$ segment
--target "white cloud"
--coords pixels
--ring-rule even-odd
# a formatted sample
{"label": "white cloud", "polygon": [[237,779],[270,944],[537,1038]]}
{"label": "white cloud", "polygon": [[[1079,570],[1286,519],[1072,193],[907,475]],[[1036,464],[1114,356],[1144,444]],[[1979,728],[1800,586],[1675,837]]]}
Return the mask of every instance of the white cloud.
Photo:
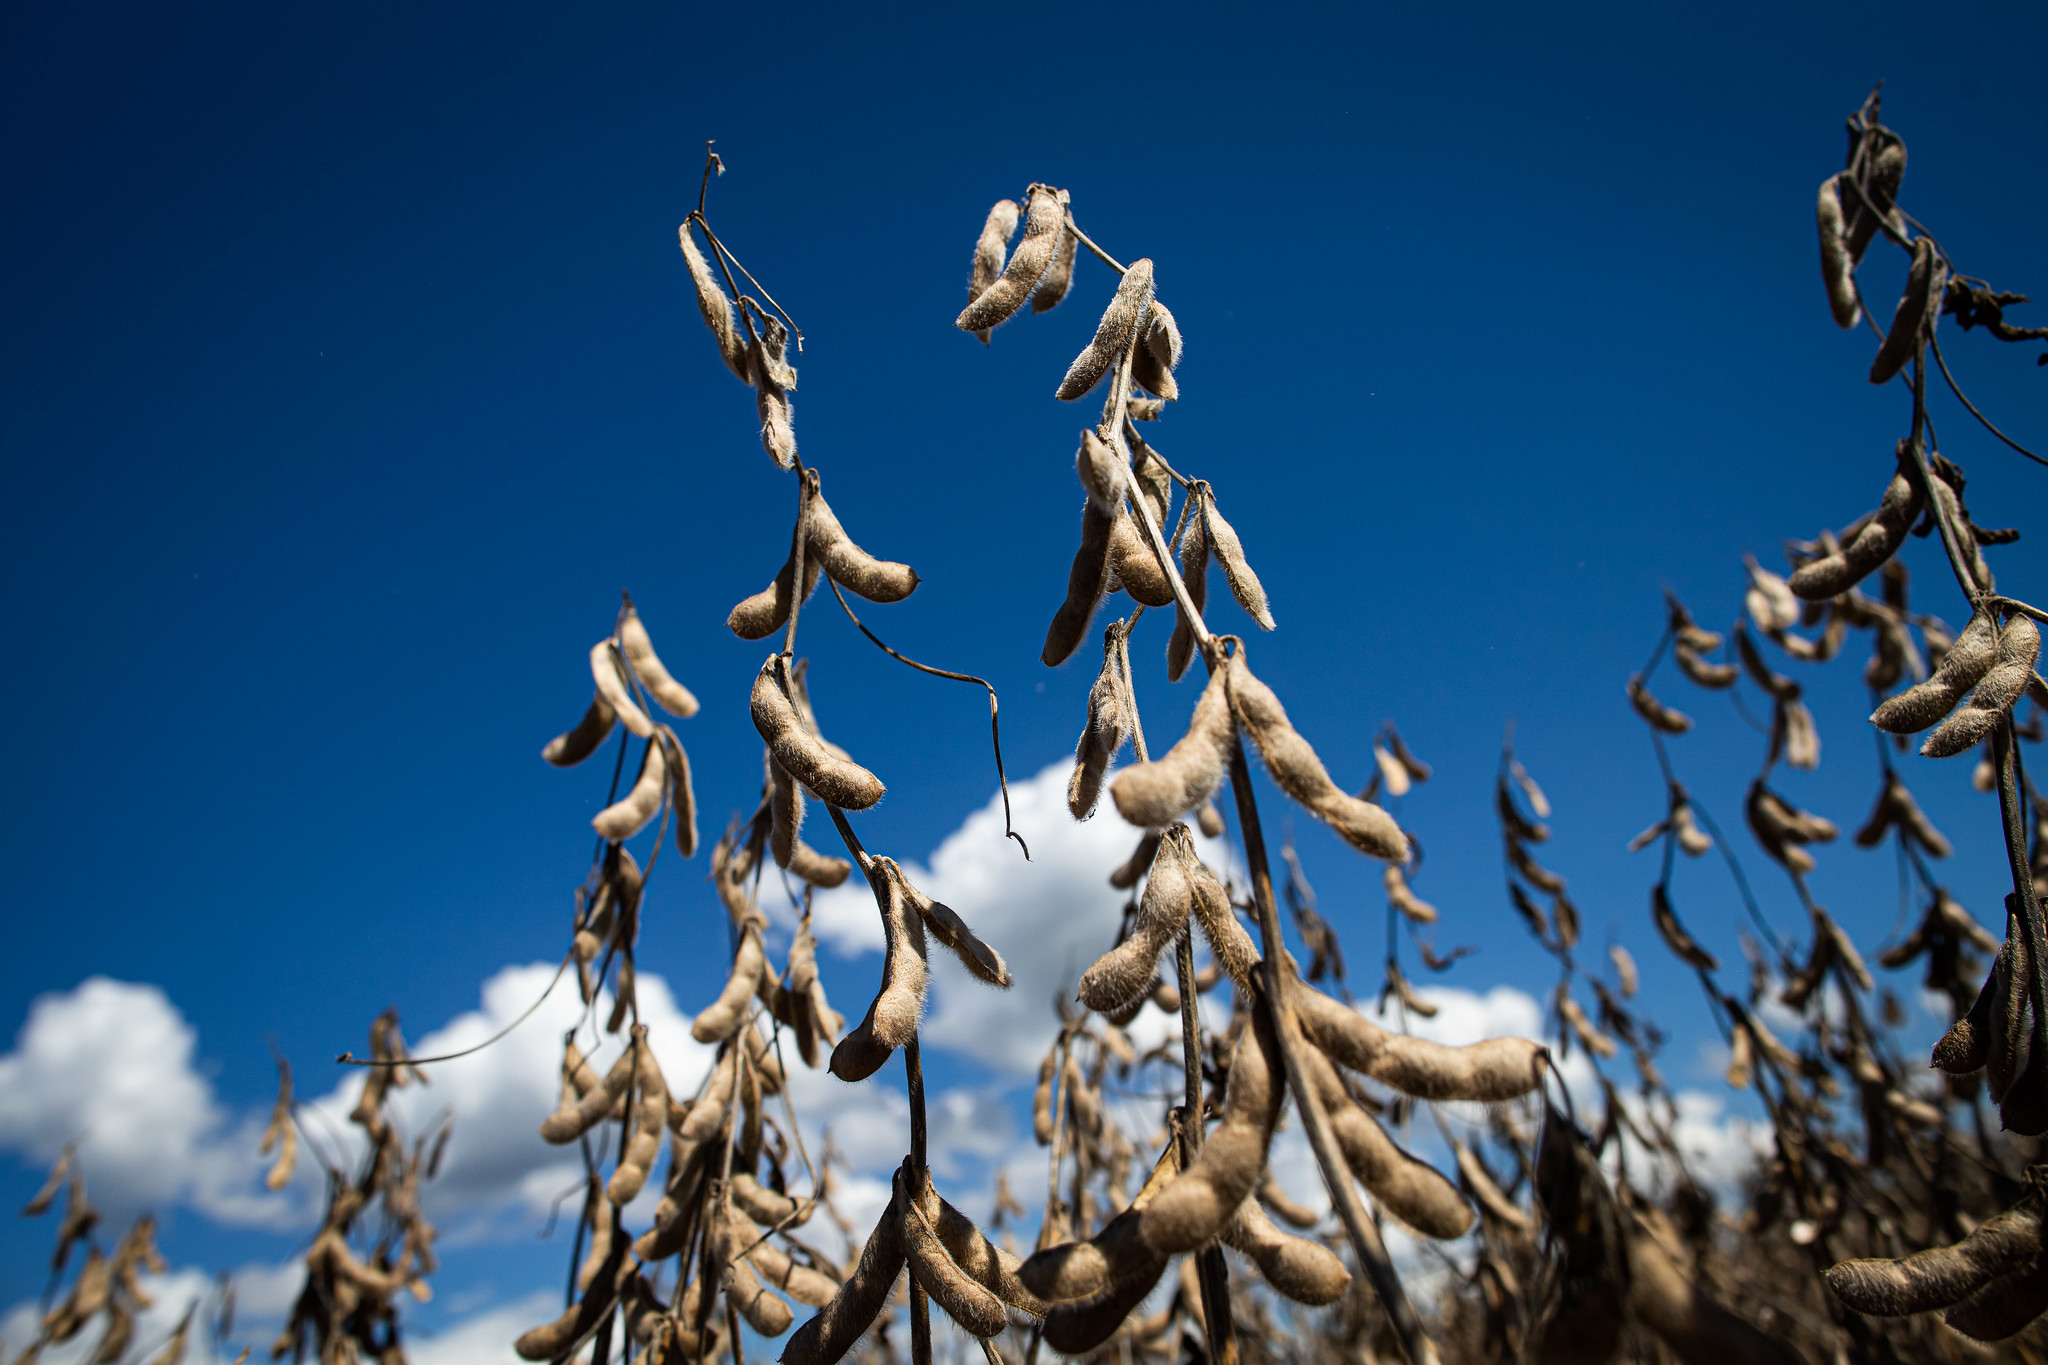
{"label": "white cloud", "polygon": [[156,987],[91,977],[70,991],[36,998],[10,1052],[0,1057],[0,1144],[38,1163],[51,1161],[64,1144],[76,1140],[94,1200],[112,1216],[124,1216],[146,1204],[187,1203],[216,1221],[235,1225],[280,1227],[293,1221],[289,1204],[261,1192],[256,1152],[261,1124],[248,1115],[238,1120],[220,1107],[210,1082],[194,1069],[195,1031],[174,1004]]}
{"label": "white cloud", "polygon": [[407,1356],[412,1365],[503,1365],[516,1359],[509,1344],[528,1329],[552,1319],[561,1312],[560,1295],[538,1290],[513,1302],[472,1314],[430,1336],[415,1329],[407,1333]]}
{"label": "white cloud", "polygon": [[[167,1342],[190,1304],[199,1305],[187,1338],[186,1361],[191,1365],[211,1365],[221,1359],[210,1336],[210,1323],[218,1307],[216,1283],[205,1271],[182,1266],[162,1275],[144,1273],[139,1280],[153,1304],[136,1315],[130,1345],[123,1359],[149,1359]],[[37,1335],[43,1311],[35,1301],[27,1300],[13,1304],[0,1319],[0,1349],[10,1359],[16,1358]],[[90,1358],[104,1337],[106,1317],[96,1317],[72,1340],[44,1348],[39,1358],[43,1365],[77,1365]]]}
{"label": "white cloud", "polygon": [[[1016,985],[1002,992],[975,981],[942,950],[934,950],[932,1002],[925,1033],[930,1046],[947,1048],[1014,1074],[1032,1072],[1058,1030],[1051,994],[1070,999],[1079,974],[1113,945],[1125,895],[1107,885],[1107,875],[1129,857],[1143,833],[1122,821],[1106,797],[1092,820],[1073,821],[1064,801],[1072,762],[1060,762],[1009,788],[1015,825],[1031,844],[1032,861],[1026,863],[1014,841],[1005,838],[1003,809],[999,794],[972,814],[921,863],[894,853],[918,887],[957,910],[978,935],[1004,955]],[[813,924],[818,936],[845,955],[880,951],[883,939],[873,897],[860,877],[814,899]],[[845,1001],[837,988],[834,1003],[857,1019],[866,1001]],[[1223,867],[1219,845],[1200,840],[1210,865]],[[827,988],[838,987],[828,969]]]}

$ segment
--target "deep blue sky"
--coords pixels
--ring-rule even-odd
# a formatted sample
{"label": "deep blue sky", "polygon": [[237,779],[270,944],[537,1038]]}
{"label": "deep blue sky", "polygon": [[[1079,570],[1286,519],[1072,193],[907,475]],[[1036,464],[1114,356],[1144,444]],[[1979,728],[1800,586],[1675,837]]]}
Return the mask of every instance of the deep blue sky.
{"label": "deep blue sky", "polygon": [[[1452,981],[1545,983],[1502,898],[1488,786],[1504,721],[1559,806],[1553,864],[1571,877],[1596,944],[1618,925],[1648,963],[1647,863],[1619,849],[1659,808],[1656,768],[1621,688],[1659,633],[1664,583],[1717,625],[1739,609],[1739,555],[1851,520],[1882,490],[1905,396],[1864,382],[1871,340],[1834,330],[1814,270],[1813,187],[1841,162],[1841,121],[1879,76],[1912,156],[1904,197],[1971,274],[2048,292],[2039,101],[1983,57],[2048,52],[2048,19],[2037,6],[1978,7],[1953,40],[1908,6],[1371,9],[962,7],[912,20],[854,7],[13,6],[0,15],[0,115],[5,127],[0,415],[11,492],[0,504],[0,701],[14,721],[0,843],[11,933],[0,973],[0,1028],[92,972],[162,984],[197,1026],[227,1101],[267,1094],[271,1035],[311,1076],[390,1002],[421,1032],[471,1004],[484,975],[553,952],[589,843],[590,777],[546,770],[535,751],[588,697],[583,657],[627,586],[704,713],[684,726],[709,835],[754,794],[759,755],[744,696],[765,649],[730,637],[723,615],[781,562],[793,498],[696,317],[674,239],[711,136],[730,167],[710,201],[718,228],[805,327],[797,432],[855,538],[923,574],[914,599],[868,617],[898,648],[997,682],[1013,776],[1070,750],[1093,667],[1035,662],[1075,539],[1074,410],[1050,396],[1110,287],[1085,259],[1070,304],[977,344],[951,328],[982,213],[1035,179],[1069,186],[1083,227],[1121,257],[1150,256],[1189,345],[1160,449],[1215,484],[1268,586],[1282,628],[1251,656],[1345,782],[1365,780],[1372,727],[1391,716],[1439,772],[1405,812],[1433,855],[1422,889],[1447,913],[1443,940],[1488,945]],[[861,643],[833,610],[810,628],[828,726],[891,783],[868,842],[921,857],[991,792],[984,709],[973,691],[908,675]],[[1787,790],[1853,828],[1876,790],[1854,669],[1815,684],[1827,758]],[[1995,446],[1944,399],[1940,428],[1987,523],[2034,522],[2048,473]],[[1974,398],[2036,444],[2048,440],[2047,371],[1977,334],[1948,348]],[[1982,918],[1996,907],[1995,829],[1961,762],[1913,779],[1960,846],[1952,879]],[[1667,686],[1704,724],[1677,761],[1730,830],[1759,745],[1721,705]],[[724,975],[707,895],[678,877],[646,955],[691,1000]],[[1381,915],[1376,870],[1304,829],[1309,868],[1366,974]],[[1816,890],[1871,944],[1894,913],[1888,859],[1827,851]],[[1163,629],[1137,645],[1150,729],[1173,732],[1192,697],[1163,683]],[[1689,871],[1688,914],[1728,954],[1734,903],[1724,877]],[[2040,599],[2043,556],[2036,540],[1993,553],[2010,590]],[[1798,926],[1790,893],[1741,834],[1738,845],[1781,925]],[[1936,559],[1914,543],[1920,602],[1960,622]],[[1885,314],[1900,272],[1895,253],[1865,273]]]}

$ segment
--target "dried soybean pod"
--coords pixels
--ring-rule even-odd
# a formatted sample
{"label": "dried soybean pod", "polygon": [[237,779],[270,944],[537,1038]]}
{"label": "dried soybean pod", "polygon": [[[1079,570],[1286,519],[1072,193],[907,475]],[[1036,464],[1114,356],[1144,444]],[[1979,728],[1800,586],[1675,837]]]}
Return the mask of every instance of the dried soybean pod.
{"label": "dried soybean pod", "polygon": [[1212,798],[1201,805],[1197,811],[1197,825],[1203,835],[1211,839],[1221,838],[1224,833],[1224,824],[1220,811]]}
{"label": "dried soybean pod", "polygon": [[1722,690],[1732,686],[1738,678],[1738,668],[1732,663],[1713,663],[1701,658],[1698,653],[1681,642],[1673,646],[1673,655],[1681,670],[1695,684],[1714,690]]}
{"label": "dried soybean pod", "polygon": [[[1879,507],[1841,549],[1800,566],[1787,581],[1793,592],[1805,600],[1825,600],[1847,591],[1893,556],[1924,509],[1925,499],[1917,483],[1902,470],[1891,479]],[[1907,442],[1901,442],[1900,454],[1904,456]]]}
{"label": "dried soybean pod", "polygon": [[736,325],[731,302],[697,246],[687,221],[679,226],[679,244],[692,281],[700,311],[718,346],[721,357],[733,374],[743,382],[752,383],[745,339]]}
{"label": "dried soybean pod", "polygon": [[1652,888],[1653,919],[1660,935],[1674,954],[1690,965],[1708,971],[1717,970],[1717,960],[1694,940],[1680,923],[1670,902],[1664,885],[1660,882]]}
{"label": "dried soybean pod", "polygon": [[1107,589],[1109,548],[1116,520],[1090,503],[1083,507],[1081,543],[1070,566],[1066,596],[1048,628],[1040,659],[1049,667],[1056,667],[1070,657],[1086,634],[1090,622]]}
{"label": "dried soybean pod", "polygon": [[1033,1120],[1034,1138],[1039,1146],[1050,1146],[1053,1132],[1053,1093],[1059,1053],[1057,1045],[1042,1059],[1035,1086],[1033,1100]]}
{"label": "dried soybean pod", "polygon": [[1093,388],[1130,347],[1135,332],[1152,302],[1154,288],[1152,260],[1142,257],[1129,265],[1088,346],[1074,359],[1055,394],[1060,401],[1076,400]]}
{"label": "dried soybean pod", "polygon": [[1474,1216],[1448,1178],[1402,1150],[1350,1096],[1333,1066],[1320,1050],[1311,1046],[1298,1050],[1306,1079],[1326,1107],[1332,1132],[1352,1174],[1393,1214],[1422,1234],[1438,1240],[1456,1238],[1469,1229]]}
{"label": "dried soybean pod", "polygon": [[1122,631],[1114,624],[1105,631],[1103,664],[1090,693],[1087,721],[1076,747],[1074,771],[1067,788],[1068,809],[1075,820],[1087,820],[1094,812],[1109,765],[1128,738],[1126,699],[1117,647]]}
{"label": "dried soybean pod", "polygon": [[1212,798],[1220,787],[1227,770],[1234,729],[1225,668],[1214,669],[1195,707],[1186,733],[1161,758],[1131,766],[1119,773],[1110,786],[1113,800],[1126,822],[1143,827],[1162,827]]}
{"label": "dried soybean pod", "polygon": [[743,1022],[748,1001],[756,994],[762,973],[768,968],[759,933],[750,925],[742,933],[727,981],[716,999],[694,1018],[691,1030],[692,1038],[701,1043],[721,1042],[732,1037]]}
{"label": "dried soybean pod", "polygon": [[1902,140],[1888,129],[1877,128],[1865,135],[1876,139],[1876,148],[1865,161],[1864,188],[1871,205],[1865,204],[1865,196],[1850,188],[1843,197],[1843,206],[1848,222],[1848,253],[1852,265],[1859,263],[1869,244],[1879,230],[1880,213],[1897,233],[1903,234],[1904,224],[1895,202],[1906,165],[1907,155]]}
{"label": "dried soybean pod", "polygon": [[1041,1337],[1049,1347],[1066,1355],[1083,1355],[1097,1347],[1119,1329],[1155,1287],[1171,1258],[1154,1254],[1140,1246],[1144,1259],[1132,1256],[1122,1277],[1114,1281],[1101,1296],[1079,1303],[1056,1303],[1046,1315]]}
{"label": "dried soybean pod", "polygon": [[1131,856],[1118,868],[1109,874],[1108,883],[1113,889],[1126,890],[1135,885],[1151,866],[1156,856],[1160,841],[1160,832],[1156,829],[1148,829],[1140,839]]}
{"label": "dried soybean pod", "polygon": [[543,748],[542,757],[553,766],[568,767],[579,764],[589,757],[610,733],[617,720],[617,714],[600,693],[594,696],[585,714],[572,729],[554,738]]}
{"label": "dried soybean pod", "polygon": [[1347,794],[1335,785],[1309,743],[1294,730],[1278,697],[1251,673],[1241,643],[1224,668],[1233,715],[1256,746],[1268,770],[1283,791],[1364,854],[1402,863],[1410,856],[1406,837],[1385,809]]}
{"label": "dried soybean pod", "polygon": [[629,1049],[620,1056],[605,1076],[602,1083],[585,1093],[571,1105],[565,1095],[563,1104],[541,1124],[540,1134],[545,1141],[558,1146],[573,1141],[609,1114],[614,1104],[623,1094],[632,1076],[634,1053]]}
{"label": "dried soybean pod", "polygon": [[1288,981],[1288,999],[1306,1036],[1335,1063],[1372,1077],[1418,1099],[1498,1102],[1530,1093],[1539,1084],[1544,1048],[1531,1040],[1503,1036],[1456,1048],[1408,1035],[1389,1033],[1354,1010],[1295,978]]}
{"label": "dried soybean pod", "polygon": [[1407,883],[1401,867],[1397,864],[1389,863],[1383,872],[1383,880],[1389,903],[1406,918],[1417,923],[1434,923],[1439,916],[1435,907],[1417,897]]}
{"label": "dried soybean pod", "polygon": [[906,564],[879,560],[862,549],[851,540],[814,484],[808,513],[809,547],[834,581],[865,599],[880,603],[894,603],[910,596],[920,581],[914,570]]}
{"label": "dried soybean pod", "polygon": [[594,645],[590,652],[590,663],[598,695],[633,735],[649,739],[654,733],[654,723],[632,698],[620,665],[613,640],[608,637]]}
{"label": "dried soybean pod", "polygon": [[763,1187],[753,1175],[740,1171],[731,1177],[729,1189],[734,1204],[749,1217],[769,1226],[779,1225],[790,1219],[789,1226],[798,1226],[807,1219],[798,1217],[804,1208],[796,1199]]}
{"label": "dried soybean pod", "polygon": [[589,1286],[578,1303],[572,1305],[553,1321],[525,1332],[514,1343],[514,1352],[526,1361],[550,1361],[563,1356],[579,1340],[594,1329],[613,1310],[617,1295],[617,1275],[606,1272],[626,1251],[622,1240],[614,1246],[614,1259],[593,1275]]}
{"label": "dried soybean pod", "polygon": [[1108,554],[1108,566],[1117,584],[1137,602],[1149,607],[1162,607],[1174,603],[1175,599],[1170,580],[1160,564],[1145,533],[1139,529],[1135,518],[1126,511],[1115,517],[1111,530]]}
{"label": "dried soybean pod", "polygon": [[1536,1227],[1533,1219],[1502,1191],[1473,1151],[1463,1141],[1453,1140],[1452,1144],[1461,1180],[1483,1209],[1505,1224],[1524,1231],[1531,1231]]}
{"label": "dried soybean pod", "polygon": [[830,1302],[838,1290],[839,1282],[811,1266],[798,1263],[786,1252],[772,1242],[762,1242],[746,1257],[766,1281],[796,1300],[812,1307],[822,1307]]}
{"label": "dried soybean pod", "polygon": [[630,838],[646,826],[660,810],[668,787],[668,766],[664,751],[665,746],[657,740],[651,740],[645,747],[637,780],[626,795],[593,818],[592,824],[601,837],[616,842]]}
{"label": "dried soybean pod", "polygon": [[829,1303],[797,1329],[786,1344],[780,1358],[782,1365],[831,1365],[845,1355],[874,1322],[884,1306],[906,1262],[894,1199],[869,1235],[856,1266]]}
{"label": "dried soybean pod", "polygon": [[990,330],[1007,320],[1020,307],[1046,271],[1065,230],[1067,195],[1049,186],[1034,184],[1030,189],[1025,210],[1024,235],[997,279],[955,319],[958,329],[979,334]]}
{"label": "dried soybean pod", "polygon": [[896,1173],[892,1207],[899,1217],[899,1234],[912,1275],[916,1281],[957,1324],[972,1335],[985,1338],[1000,1334],[1008,1325],[1008,1315],[1001,1301],[954,1262],[938,1239],[937,1232],[907,1188],[902,1169]]}
{"label": "dried soybean pod", "polygon": [[1639,974],[1633,957],[1624,946],[1616,944],[1609,947],[1609,957],[1616,971],[1617,979],[1624,998],[1633,998],[1639,986]]}
{"label": "dried soybean pod", "polygon": [[734,1046],[729,1045],[722,1050],[699,1098],[691,1104],[677,1132],[681,1139],[694,1143],[705,1143],[722,1132],[730,1115],[731,1102],[738,1085],[738,1052]]}
{"label": "dried soybean pod", "polygon": [[1843,1261],[1830,1269],[1826,1277],[1836,1296],[1856,1311],[1875,1316],[1898,1316],[1943,1308],[1969,1297],[1997,1277],[2033,1262],[2042,1253],[2042,1196],[2038,1188],[2031,1188],[2016,1205],[1984,1221],[1971,1235],[1951,1246],[1924,1250],[1899,1260],[1874,1258]]}
{"label": "dried soybean pod", "polygon": [[1925,756],[1940,758],[1963,753],[1983,741],[2028,688],[2040,650],[2039,630],[2031,619],[2017,613],[1999,629],[1993,664],[1978,682],[1967,703],[1959,707],[1929,735],[1919,750]]}
{"label": "dried soybean pod", "polygon": [[871,1074],[914,1035],[923,1006],[928,975],[924,922],[908,905],[897,880],[879,869],[869,874],[880,900],[886,941],[881,985],[862,1022],[833,1051],[829,1069],[842,1080],[857,1081]]}
{"label": "dried soybean pod", "polygon": [[826,803],[850,810],[866,810],[879,800],[886,789],[869,771],[848,759],[837,757],[801,724],[778,676],[782,665],[781,655],[770,655],[757,676],[752,690],[751,712],[755,725],[777,762],[810,791]]}
{"label": "dried soybean pod", "polygon": [[1263,1178],[1255,1196],[1261,1204],[1292,1226],[1303,1229],[1311,1229],[1322,1221],[1321,1216],[1316,1210],[1300,1203],[1287,1194],[1268,1169]]}
{"label": "dried soybean pod", "polygon": [[[768,588],[742,600],[729,613],[727,625],[740,639],[755,640],[766,638],[785,625],[791,606],[791,594],[795,573],[795,534],[793,530],[791,553]],[[807,554],[805,558],[803,600],[808,601],[820,579],[821,567],[816,557]]]}
{"label": "dried soybean pod", "polygon": [[811,885],[827,889],[834,888],[844,883],[850,874],[851,864],[845,859],[820,853],[799,840],[792,850],[787,870]]}
{"label": "dried soybean pod", "polygon": [[1221,1235],[1222,1241],[1252,1259],[1269,1285],[1278,1293],[1293,1301],[1319,1307],[1333,1303],[1342,1296],[1352,1279],[1340,1260],[1319,1242],[1284,1233],[1266,1218],[1254,1198],[1241,1203]]}
{"label": "dried soybean pod", "polygon": [[1263,587],[1247,560],[1239,537],[1220,512],[1212,489],[1204,483],[1201,487],[1201,514],[1212,553],[1223,569],[1234,596],[1242,608],[1264,630],[1274,630],[1275,625]]}
{"label": "dried soybean pod", "polygon": [[47,1212],[52,1205],[56,1194],[72,1171],[75,1160],[75,1148],[67,1142],[51,1168],[43,1185],[32,1199],[21,1209],[21,1217],[38,1217]]}
{"label": "dried soybean pod", "polygon": [[633,1130],[607,1186],[607,1196],[614,1205],[623,1207],[639,1195],[658,1156],[661,1137],[667,1122],[669,1094],[664,1078],[646,1038],[646,1026],[635,1026],[633,1039],[635,1103],[633,1107]]}
{"label": "dried soybean pod", "polygon": [[786,391],[795,387],[795,377],[784,356],[788,330],[779,320],[757,311],[761,327],[749,347],[751,380],[757,396],[757,412],[761,422],[760,435],[763,447],[779,468],[790,470],[798,467],[798,449],[793,430],[793,408]]}
{"label": "dried soybean pod", "polygon": [[1219,879],[1197,856],[1190,841],[1185,852],[1193,898],[1193,910],[1217,966],[1241,988],[1249,989],[1262,958],[1250,936],[1236,918],[1227,893]]}
{"label": "dried soybean pod", "polygon": [[1049,311],[1063,301],[1070,287],[1079,244],[1078,238],[1072,230],[1063,226],[1054,254],[1031,296],[1033,314]]}
{"label": "dried soybean pod", "polygon": [[1159,843],[1130,936],[1099,958],[1084,973],[1079,984],[1079,999],[1091,1009],[1106,1015],[1116,1015],[1147,994],[1155,980],[1159,954],[1183,932],[1193,897],[1185,827],[1177,824],[1166,830]]}
{"label": "dried soybean pod", "polygon": [[663,724],[659,733],[659,742],[664,752],[667,768],[668,794],[674,819],[678,855],[686,859],[694,856],[698,846],[695,800],[688,755],[671,728]]}
{"label": "dried soybean pod", "polygon": [[1012,980],[1000,954],[976,936],[955,911],[927,895],[913,884],[895,861],[884,857],[876,859],[895,883],[907,904],[923,922],[926,929],[956,956],[969,972],[986,983],[1006,989]]}
{"label": "dried soybean pod", "polygon": [[937,1194],[926,1174],[918,1201],[950,1260],[1005,1305],[1041,1317],[1050,1306],[1024,1285],[1018,1275],[1021,1265],[1017,1258],[990,1242],[973,1222]]}
{"label": "dried soybean pod", "polygon": [[1822,278],[1827,291],[1831,312],[1838,326],[1846,329],[1856,327],[1861,312],[1854,277],[1855,264],[1849,257],[1844,214],[1839,188],[1843,173],[1837,173],[1821,183],[1816,208]]}
{"label": "dried soybean pod", "polygon": [[1680,735],[1689,732],[1693,723],[1690,717],[1662,703],[1650,693],[1641,675],[1631,675],[1627,688],[1630,702],[1640,717],[1654,729],[1667,734]]}
{"label": "dried soybean pod", "polygon": [[744,1244],[739,1241],[739,1228],[726,1200],[722,1196],[714,1207],[714,1255],[720,1266],[726,1292],[731,1304],[754,1330],[768,1337],[779,1336],[791,1326],[794,1316],[786,1303],[767,1292],[749,1261],[741,1254]]}
{"label": "dried soybean pod", "polygon": [[1631,1238],[1628,1244],[1628,1303],[1637,1318],[1654,1333],[1680,1365],[1724,1365],[1738,1361],[1748,1365],[1803,1365],[1803,1357],[1783,1340],[1767,1334],[1709,1298],[1692,1277],[1682,1272],[1654,1237],[1644,1235]]}
{"label": "dried soybean pod", "polygon": [[[1003,269],[1009,241],[1015,233],[1021,208],[1012,200],[1006,198],[997,201],[989,211],[978,239],[972,265],[969,286],[969,303],[979,298],[999,277]],[[989,329],[980,329],[974,333],[986,346],[989,342]]]}
{"label": "dried soybean pod", "polygon": [[1869,378],[1872,384],[1884,384],[1894,377],[1926,341],[1935,328],[1948,277],[1948,263],[1936,251],[1932,239],[1923,235],[1914,242],[1913,261],[1905,288],[1881,347],[1871,366]]}
{"label": "dried soybean pod", "polygon": [[654,650],[649,634],[629,598],[618,631],[620,646],[627,662],[656,701],[671,714],[681,718],[693,716],[699,710],[699,703],[689,690],[673,678]]}
{"label": "dried soybean pod", "polygon": [[1943,1316],[1947,1326],[1978,1341],[2000,1341],[2015,1335],[2048,1309],[2048,1261],[2037,1260],[1991,1281],[1963,1302],[1951,1306]]}
{"label": "dried soybean pod", "polygon": [[770,852],[778,866],[787,869],[797,844],[804,816],[804,801],[801,788],[782,766],[774,761],[771,754],[768,760],[770,779],[769,805],[771,814]]}
{"label": "dried soybean pod", "polygon": [[1936,723],[1987,674],[1998,656],[1999,634],[1993,613],[1978,610],[1956,638],[1929,679],[1883,702],[1869,718],[1875,726],[1892,733],[1913,734]]}
{"label": "dried soybean pod", "polygon": [[[292,1075],[289,1063],[281,1057],[276,1060],[279,1072],[279,1092],[270,1121],[263,1134],[258,1155],[266,1155],[276,1146],[278,1158],[264,1178],[265,1187],[273,1191],[281,1190],[289,1183],[295,1167],[297,1151],[297,1134],[293,1113]],[[58,1183],[59,1174],[71,1159],[68,1147],[46,1186],[23,1212],[27,1216],[36,1216],[46,1209]]]}
{"label": "dried soybean pod", "polygon": [[[1187,517],[1180,545],[1180,573],[1190,602],[1198,614],[1206,609],[1207,570],[1210,553],[1203,519],[1197,514]],[[1178,682],[1185,674],[1195,652],[1195,637],[1193,623],[1176,604],[1176,624],[1169,641],[1167,656],[1169,682]]]}
{"label": "dried soybean pod", "polygon": [[1236,1209],[1256,1189],[1285,1093],[1278,1042],[1274,1032],[1270,1008],[1261,1006],[1255,994],[1252,1026],[1241,1033],[1233,1052],[1222,1120],[1206,1140],[1195,1160],[1155,1198],[1144,1212],[1140,1235],[1154,1251],[1166,1256],[1192,1250],[1220,1234]]}

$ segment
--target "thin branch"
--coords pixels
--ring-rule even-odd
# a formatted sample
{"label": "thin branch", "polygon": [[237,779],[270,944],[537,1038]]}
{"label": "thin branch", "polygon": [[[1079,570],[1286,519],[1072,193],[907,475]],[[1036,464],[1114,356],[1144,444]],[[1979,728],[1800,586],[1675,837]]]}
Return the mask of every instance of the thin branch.
{"label": "thin branch", "polygon": [[2007,436],[1976,407],[1963,392],[1946,365],[1936,337],[1930,335],[1929,342],[1941,373],[1954,395],[1973,416],[1992,434],[2009,447],[2038,464],[2048,465],[2048,460],[2021,445]]}

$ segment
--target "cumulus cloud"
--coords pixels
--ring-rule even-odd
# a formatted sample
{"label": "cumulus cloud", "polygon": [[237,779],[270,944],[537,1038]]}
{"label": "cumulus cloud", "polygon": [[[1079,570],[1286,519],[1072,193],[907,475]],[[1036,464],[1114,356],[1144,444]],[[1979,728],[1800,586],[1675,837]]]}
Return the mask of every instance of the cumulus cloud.
{"label": "cumulus cloud", "polygon": [[[126,1359],[149,1358],[170,1339],[189,1306],[198,1305],[187,1338],[186,1361],[193,1365],[211,1365],[222,1358],[210,1334],[211,1320],[218,1308],[217,1285],[211,1276],[197,1268],[181,1267],[164,1274],[142,1274],[141,1285],[153,1303],[137,1315]],[[25,1299],[10,1306],[0,1318],[0,1351],[13,1360],[36,1338],[43,1314],[40,1304]],[[98,1316],[72,1340],[45,1347],[38,1358],[43,1365],[80,1365],[91,1357],[103,1338],[106,1318]]]}

